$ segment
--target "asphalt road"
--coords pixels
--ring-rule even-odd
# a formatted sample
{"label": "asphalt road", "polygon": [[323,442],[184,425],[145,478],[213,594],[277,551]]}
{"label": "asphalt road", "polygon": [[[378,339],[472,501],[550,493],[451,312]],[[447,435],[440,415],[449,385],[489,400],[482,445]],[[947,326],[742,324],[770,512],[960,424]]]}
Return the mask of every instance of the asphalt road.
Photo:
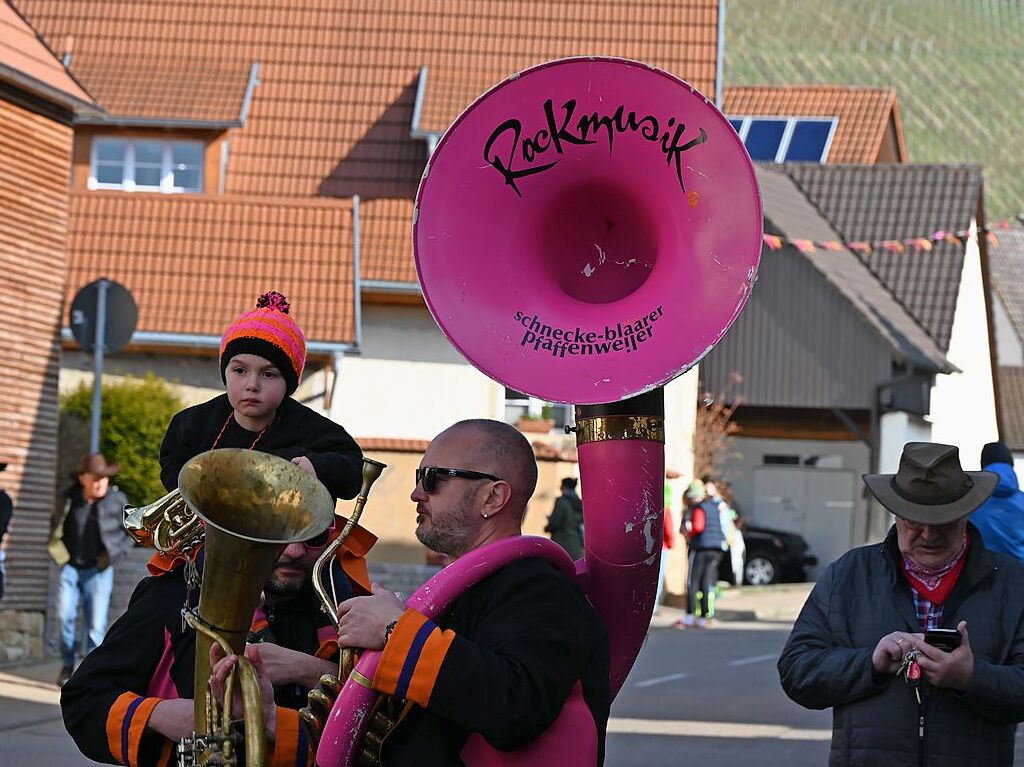
{"label": "asphalt road", "polygon": [[606,763],[610,767],[647,767],[651,765],[720,765],[755,764],[759,767],[791,767],[795,765],[824,765],[827,760],[831,727],[831,713],[803,709],[788,700],[779,686],[775,663],[790,630],[789,623],[761,622],[728,622],[706,629],[652,628],[645,647],[612,708]]}
{"label": "asphalt road", "polygon": [[[613,705],[607,744],[606,767],[666,767],[683,766],[712,767],[752,764],[758,767],[811,767],[827,763],[831,721],[830,711],[807,711],[788,701],[779,686],[774,663],[789,633],[790,623],[769,621],[723,622],[710,629],[682,631],[662,626],[668,621],[663,617],[657,620],[635,666]],[[14,767],[44,764],[53,767],[70,767],[93,763],[80,756],[63,729],[56,704],[58,692],[49,682],[60,665],[54,662],[0,672],[0,765]],[[1017,764],[1024,765],[1024,739],[1018,731]]]}

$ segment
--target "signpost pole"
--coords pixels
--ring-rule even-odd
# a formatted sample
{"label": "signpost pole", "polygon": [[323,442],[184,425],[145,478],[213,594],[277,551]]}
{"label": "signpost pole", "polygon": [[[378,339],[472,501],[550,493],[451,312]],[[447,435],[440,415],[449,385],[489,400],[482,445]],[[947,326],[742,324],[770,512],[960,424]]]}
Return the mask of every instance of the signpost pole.
{"label": "signpost pole", "polygon": [[107,292],[110,282],[104,278],[97,282],[96,322],[95,327],[94,356],[94,381],[92,403],[92,414],[90,436],[90,453],[99,453],[100,433],[101,401],[101,388],[104,360]]}

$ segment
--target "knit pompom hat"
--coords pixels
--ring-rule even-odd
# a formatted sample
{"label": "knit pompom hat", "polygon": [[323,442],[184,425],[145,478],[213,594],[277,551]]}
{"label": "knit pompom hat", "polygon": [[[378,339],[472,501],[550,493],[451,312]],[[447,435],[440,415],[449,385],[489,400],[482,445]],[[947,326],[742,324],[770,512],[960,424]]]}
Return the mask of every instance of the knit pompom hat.
{"label": "knit pompom hat", "polygon": [[226,368],[233,356],[240,354],[254,354],[268,360],[278,368],[286,381],[287,394],[291,395],[296,389],[304,367],[306,352],[305,338],[300,328],[288,314],[290,306],[283,294],[272,291],[259,296],[255,309],[242,314],[233,321],[222,337],[220,348],[220,367],[222,379],[226,384]]}

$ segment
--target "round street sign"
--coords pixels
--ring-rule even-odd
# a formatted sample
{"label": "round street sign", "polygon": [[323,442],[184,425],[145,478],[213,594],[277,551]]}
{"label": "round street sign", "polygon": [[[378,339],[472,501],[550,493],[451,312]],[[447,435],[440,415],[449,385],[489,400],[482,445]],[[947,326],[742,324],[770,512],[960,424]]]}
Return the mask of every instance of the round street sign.
{"label": "round street sign", "polygon": [[123,348],[130,340],[134,332],[138,317],[136,304],[129,290],[117,282],[103,279],[93,282],[80,289],[74,298],[70,310],[70,326],[76,340],[85,352],[90,353],[94,351],[98,310],[98,300],[101,282],[106,282],[105,315],[103,338],[105,354],[115,353]]}

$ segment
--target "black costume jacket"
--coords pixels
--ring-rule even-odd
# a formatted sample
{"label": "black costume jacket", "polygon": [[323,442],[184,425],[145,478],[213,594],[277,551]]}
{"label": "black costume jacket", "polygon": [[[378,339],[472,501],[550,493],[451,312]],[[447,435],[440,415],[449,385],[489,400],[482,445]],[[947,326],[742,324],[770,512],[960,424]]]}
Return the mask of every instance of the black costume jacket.
{"label": "black costume jacket", "polygon": [[[155,706],[163,699],[194,697],[195,631],[182,627],[181,610],[185,597],[184,568],[179,567],[164,576],[144,578],[136,588],[126,613],[114,623],[101,645],[88,655],[61,691],[61,707],[66,728],[84,755],[98,762],[145,767],[173,765],[173,744],[158,734],[144,729]],[[309,581],[297,595],[267,611],[266,620],[254,623],[253,630],[265,637],[270,633],[277,645],[326,658],[337,652],[336,633],[323,612]],[[292,685],[274,690],[279,712],[271,767],[304,765],[312,756],[298,725],[297,709],[304,705],[307,691]]]}
{"label": "black costume jacket", "polygon": [[471,733],[480,733],[495,749],[512,750],[525,746],[554,722],[575,685],[580,681],[584,699],[594,719],[598,742],[599,763],[603,762],[605,732],[610,706],[608,642],[605,627],[579,587],[545,560],[533,557],[517,560],[466,590],[436,624],[412,609],[405,611],[386,645],[372,687],[412,703],[381,745],[383,767],[447,767],[464,764],[458,757]]}
{"label": "black costume jacket", "polygon": [[228,417],[233,410],[225,393],[204,403],[184,409],[173,417],[163,441],[160,454],[161,480],[168,491],[176,489],[179,472],[189,459],[212,448],[223,426],[228,422],[217,446],[221,448],[248,448],[259,438],[254,449],[290,460],[302,456],[308,457],[318,477],[334,498],[351,499],[357,495],[362,482],[362,451],[343,427],[287,396],[278,408],[276,418],[260,438],[259,432],[250,432]]}

